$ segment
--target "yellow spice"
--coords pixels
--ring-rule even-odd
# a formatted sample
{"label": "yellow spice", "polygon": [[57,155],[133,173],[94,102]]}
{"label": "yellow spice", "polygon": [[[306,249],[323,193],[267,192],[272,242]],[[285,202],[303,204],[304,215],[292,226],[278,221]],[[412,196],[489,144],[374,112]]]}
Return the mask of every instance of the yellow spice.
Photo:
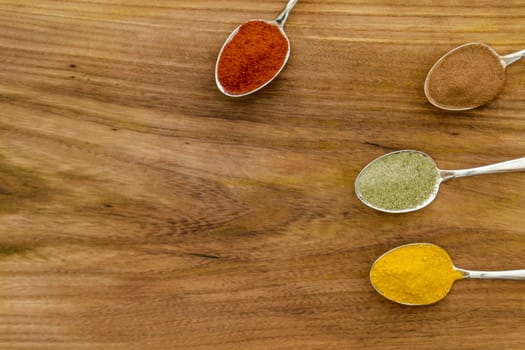
{"label": "yellow spice", "polygon": [[370,279],[375,289],[386,298],[399,303],[414,305],[425,305],[434,303],[442,299],[447,295],[455,280],[462,278],[463,274],[455,269],[449,255],[441,248],[432,244],[418,243],[399,247],[388,252],[375,262],[370,273]]}

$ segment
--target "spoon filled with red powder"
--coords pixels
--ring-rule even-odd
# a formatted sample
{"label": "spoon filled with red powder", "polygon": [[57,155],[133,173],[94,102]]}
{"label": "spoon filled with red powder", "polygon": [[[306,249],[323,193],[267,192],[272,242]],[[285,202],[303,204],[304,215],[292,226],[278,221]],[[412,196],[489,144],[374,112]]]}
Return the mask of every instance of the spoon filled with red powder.
{"label": "spoon filled with red powder", "polygon": [[472,109],[483,105],[495,99],[502,92],[506,79],[505,68],[525,56],[525,49],[502,57],[491,47],[485,44],[473,42],[462,45],[453,49],[440,58],[430,70],[425,81],[424,90],[426,96],[430,103],[439,108],[452,111],[459,111]]}
{"label": "spoon filled with red powder", "polygon": [[290,0],[275,20],[270,21],[257,19],[249,21],[237,27],[226,40],[218,55],[215,72],[215,80],[220,91],[229,97],[241,97],[255,92],[261,89],[271,82],[281,71],[287,62],[290,54],[290,43],[284,31],[284,25],[290,12],[298,0]]}

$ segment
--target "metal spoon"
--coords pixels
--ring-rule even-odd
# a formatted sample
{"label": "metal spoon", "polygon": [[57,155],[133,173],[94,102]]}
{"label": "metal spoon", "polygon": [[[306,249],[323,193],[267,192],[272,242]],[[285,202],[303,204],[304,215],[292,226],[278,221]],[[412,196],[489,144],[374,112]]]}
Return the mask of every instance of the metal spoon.
{"label": "metal spoon", "polygon": [[441,57],[433,66],[428,73],[424,85],[424,91],[426,96],[430,103],[439,108],[451,111],[461,111],[473,109],[491,101],[499,95],[503,87],[504,81],[503,82],[500,89],[493,92],[492,96],[489,96],[485,101],[480,104],[464,106],[453,106],[440,103],[433,98],[429,91],[429,82],[432,75],[436,69],[446,59],[452,54],[465,49],[472,45],[483,47],[491,54],[498,58],[501,64],[501,69],[503,76],[505,73],[505,69],[511,64],[525,57],[525,49],[507,55],[501,56],[491,47],[483,43],[474,42],[470,43],[466,43],[451,50]]}
{"label": "metal spoon", "polygon": [[[450,291],[455,281],[463,279],[498,279],[525,280],[525,270],[483,271],[474,271],[455,267],[448,253],[442,248],[436,245],[429,243],[413,243],[394,248],[388,251],[376,259],[370,270],[370,280],[373,287],[379,294],[392,301],[405,305],[413,306],[422,305],[427,305],[435,303],[446,297]],[[389,263],[388,259],[395,259],[406,252],[405,259],[409,253],[408,246],[413,253],[413,246],[419,246],[422,254],[417,256],[410,256],[413,260],[413,264],[418,264],[419,268],[423,267],[424,274],[416,276],[420,283],[416,284],[413,282],[414,275],[409,273],[410,267],[405,265],[402,271],[390,271],[389,275],[377,276],[375,272],[381,267]],[[427,294],[433,297],[433,299],[422,300],[415,295],[425,290],[409,290],[412,288],[433,288],[432,292]],[[407,298],[404,300],[397,300],[395,295],[388,290],[395,286],[403,286],[403,294]],[[439,251],[440,261],[435,260],[424,257],[425,250],[435,252]],[[441,279],[433,279],[438,273]]]}
{"label": "metal spoon", "polygon": [[[374,160],[362,169],[355,181],[355,191],[359,199],[366,205],[377,210],[389,213],[403,213],[415,211],[423,208],[430,204],[436,197],[441,183],[450,179],[462,177],[488,174],[510,172],[525,171],[525,157],[493,164],[473,168],[457,170],[440,170],[437,166],[432,158],[426,153],[414,150],[401,150],[386,154]],[[379,161],[388,157],[394,157],[404,153],[418,154],[427,158],[432,161],[438,175],[434,184],[431,184],[432,188],[428,188],[428,196],[416,206],[399,209],[393,209],[385,208],[372,204],[362,193],[359,185],[360,179],[374,163]],[[391,195],[404,195],[400,191]]]}
{"label": "metal spoon", "polygon": [[234,38],[243,24],[234,29],[232,33],[228,37],[221,48],[216,62],[215,73],[215,79],[218,89],[224,94],[231,97],[242,97],[253,93],[263,88],[276,78],[277,76],[282,70],[288,61],[290,54],[290,42],[284,30],[284,26],[289,14],[296,4],[298,0],[289,0],[287,4],[283,9],[276,19],[272,20],[255,19],[248,22],[257,21],[263,21],[269,24],[277,26],[279,28],[280,32],[286,40],[288,44],[288,50],[285,58],[279,70],[278,69],[272,78],[271,78],[263,84],[252,90],[244,93],[238,94],[232,93],[227,91],[220,82],[218,74],[219,62],[224,49],[229,42]]}

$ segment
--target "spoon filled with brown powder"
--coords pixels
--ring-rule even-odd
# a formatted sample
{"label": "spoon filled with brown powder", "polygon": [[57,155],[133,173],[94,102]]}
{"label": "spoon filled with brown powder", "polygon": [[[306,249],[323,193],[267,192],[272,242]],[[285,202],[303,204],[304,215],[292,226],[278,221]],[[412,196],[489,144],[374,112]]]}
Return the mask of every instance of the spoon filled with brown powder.
{"label": "spoon filled with brown powder", "polygon": [[469,110],[483,105],[495,99],[503,89],[506,77],[505,72],[506,67],[525,56],[525,49],[502,57],[491,47],[485,44],[473,42],[462,45],[453,49],[440,58],[430,70],[426,78],[424,86],[425,94],[430,102],[436,107],[447,110],[456,111]]}

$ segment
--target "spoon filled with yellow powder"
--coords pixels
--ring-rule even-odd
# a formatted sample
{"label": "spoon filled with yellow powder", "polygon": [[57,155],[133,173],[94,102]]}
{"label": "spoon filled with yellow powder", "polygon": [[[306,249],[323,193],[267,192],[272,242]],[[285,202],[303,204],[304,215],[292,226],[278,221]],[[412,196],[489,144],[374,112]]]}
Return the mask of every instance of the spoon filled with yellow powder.
{"label": "spoon filled with yellow powder", "polygon": [[455,281],[463,279],[502,279],[525,280],[525,270],[487,271],[476,271],[463,269],[455,267],[448,253],[442,248],[436,245],[428,243],[414,243],[397,247],[385,253],[376,260],[370,271],[370,278],[372,285],[377,292],[389,300],[406,305],[413,306],[433,304],[445,298],[450,291]]}

